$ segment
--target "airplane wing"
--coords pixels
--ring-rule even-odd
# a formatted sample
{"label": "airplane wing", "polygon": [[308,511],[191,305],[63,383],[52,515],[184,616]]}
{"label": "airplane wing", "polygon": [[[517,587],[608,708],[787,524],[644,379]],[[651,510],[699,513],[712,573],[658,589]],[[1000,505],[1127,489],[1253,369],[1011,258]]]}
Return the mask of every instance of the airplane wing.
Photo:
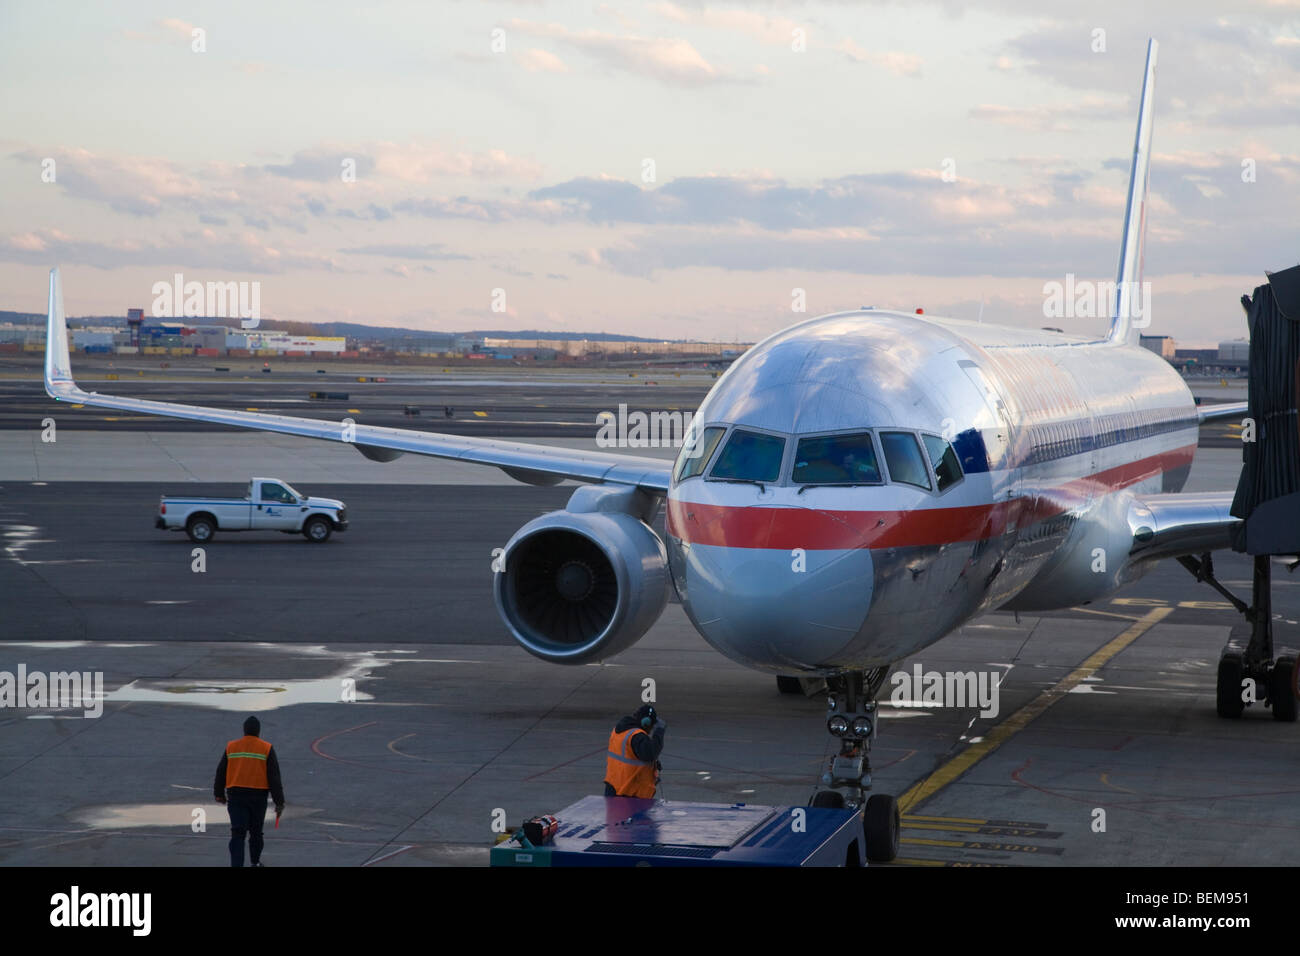
{"label": "airplane wing", "polygon": [[1229,513],[1234,496],[1232,491],[1204,493],[1168,493],[1137,496],[1128,519],[1133,530],[1133,546],[1129,556],[1132,561],[1140,561],[1199,554],[1232,547],[1234,531],[1243,522]]}
{"label": "airplane wing", "polygon": [[105,395],[80,389],[72,377],[59,269],[51,269],[44,376],[46,392],[55,400],[355,444],[361,453],[372,460],[389,461],[405,452],[499,467],[511,477],[530,484],[552,485],[566,479],[595,483],[633,485],[653,495],[665,495],[669,485],[672,461],[602,452],[587,452],[540,445],[329,421]]}
{"label": "airplane wing", "polygon": [[1211,405],[1203,405],[1197,406],[1198,419],[1201,423],[1222,418],[1233,417],[1244,415],[1248,412],[1248,402],[1239,402],[1235,403],[1223,403]]}

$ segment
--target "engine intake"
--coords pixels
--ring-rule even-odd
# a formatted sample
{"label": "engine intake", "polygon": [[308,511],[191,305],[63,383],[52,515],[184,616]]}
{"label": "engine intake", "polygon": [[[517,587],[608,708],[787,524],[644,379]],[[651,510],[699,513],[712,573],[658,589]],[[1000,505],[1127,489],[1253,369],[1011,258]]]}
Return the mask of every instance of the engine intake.
{"label": "engine intake", "polygon": [[605,511],[577,512],[568,510],[548,513],[524,525],[507,544],[493,585],[496,607],[516,640],[529,652],[549,662],[577,664],[609,657],[630,647],[654,624],[666,606],[670,585],[665,546],[649,525],[631,514]]}

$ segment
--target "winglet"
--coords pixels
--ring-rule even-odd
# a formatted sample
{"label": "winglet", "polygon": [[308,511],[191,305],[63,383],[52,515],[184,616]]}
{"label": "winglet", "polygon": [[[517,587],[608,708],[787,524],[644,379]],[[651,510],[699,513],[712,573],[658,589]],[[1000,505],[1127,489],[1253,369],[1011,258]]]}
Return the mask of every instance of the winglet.
{"label": "winglet", "polygon": [[71,374],[68,335],[64,310],[59,269],[55,267],[50,272],[49,297],[45,353],[45,387],[48,394],[55,399],[71,399],[78,390]]}
{"label": "winglet", "polygon": [[1149,42],[1133,154],[1118,270],[1114,308],[1107,340],[1116,343],[1128,342],[1133,330],[1146,327],[1150,321],[1150,301],[1141,284],[1151,152],[1153,112],[1152,105],[1158,44],[1153,37]]}

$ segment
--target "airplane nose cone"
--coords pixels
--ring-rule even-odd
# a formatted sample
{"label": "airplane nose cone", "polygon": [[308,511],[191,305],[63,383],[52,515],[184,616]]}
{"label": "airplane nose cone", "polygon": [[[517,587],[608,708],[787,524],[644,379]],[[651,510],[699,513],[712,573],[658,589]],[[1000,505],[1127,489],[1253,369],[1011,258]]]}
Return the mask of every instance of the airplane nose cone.
{"label": "airplane nose cone", "polygon": [[696,628],[712,646],[731,659],[756,669],[783,674],[810,673],[818,667],[834,668],[836,653],[845,648],[863,626],[872,600],[873,568],[869,549],[823,550],[744,548],[697,544],[683,546],[674,540],[674,569],[679,595]]}

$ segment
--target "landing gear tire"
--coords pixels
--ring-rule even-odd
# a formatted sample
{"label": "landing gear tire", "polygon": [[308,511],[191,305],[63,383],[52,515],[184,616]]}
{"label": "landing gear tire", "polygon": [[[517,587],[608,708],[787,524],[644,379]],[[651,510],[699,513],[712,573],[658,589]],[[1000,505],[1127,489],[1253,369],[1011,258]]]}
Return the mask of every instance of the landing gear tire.
{"label": "landing gear tire", "polygon": [[186,532],[192,542],[203,544],[211,542],[215,534],[216,525],[214,520],[206,516],[196,516],[187,521]]}
{"label": "landing gear tire", "polygon": [[814,794],[810,803],[810,807],[817,808],[844,809],[844,798],[842,794],[837,791],[831,790],[821,790]]}
{"label": "landing gear tire", "polygon": [[322,543],[328,540],[332,531],[332,527],[327,519],[320,517],[313,517],[307,521],[302,532],[309,542]]}
{"label": "landing gear tire", "polygon": [[1241,717],[1245,706],[1242,696],[1242,681],[1244,670],[1242,655],[1238,653],[1224,653],[1219,662],[1216,683],[1216,701],[1217,713],[1221,718],[1232,719]]}
{"label": "landing gear tire", "polygon": [[868,798],[863,814],[866,854],[869,861],[879,863],[892,862],[898,856],[901,823],[897,800],[892,796],[884,794],[874,794]]}
{"label": "landing gear tire", "polygon": [[1293,722],[1297,721],[1296,657],[1282,657],[1276,661],[1270,675],[1269,693],[1272,704],[1273,717],[1278,721]]}
{"label": "landing gear tire", "polygon": [[799,678],[793,676],[777,675],[776,680],[778,691],[782,694],[799,695],[803,695],[803,689]]}

